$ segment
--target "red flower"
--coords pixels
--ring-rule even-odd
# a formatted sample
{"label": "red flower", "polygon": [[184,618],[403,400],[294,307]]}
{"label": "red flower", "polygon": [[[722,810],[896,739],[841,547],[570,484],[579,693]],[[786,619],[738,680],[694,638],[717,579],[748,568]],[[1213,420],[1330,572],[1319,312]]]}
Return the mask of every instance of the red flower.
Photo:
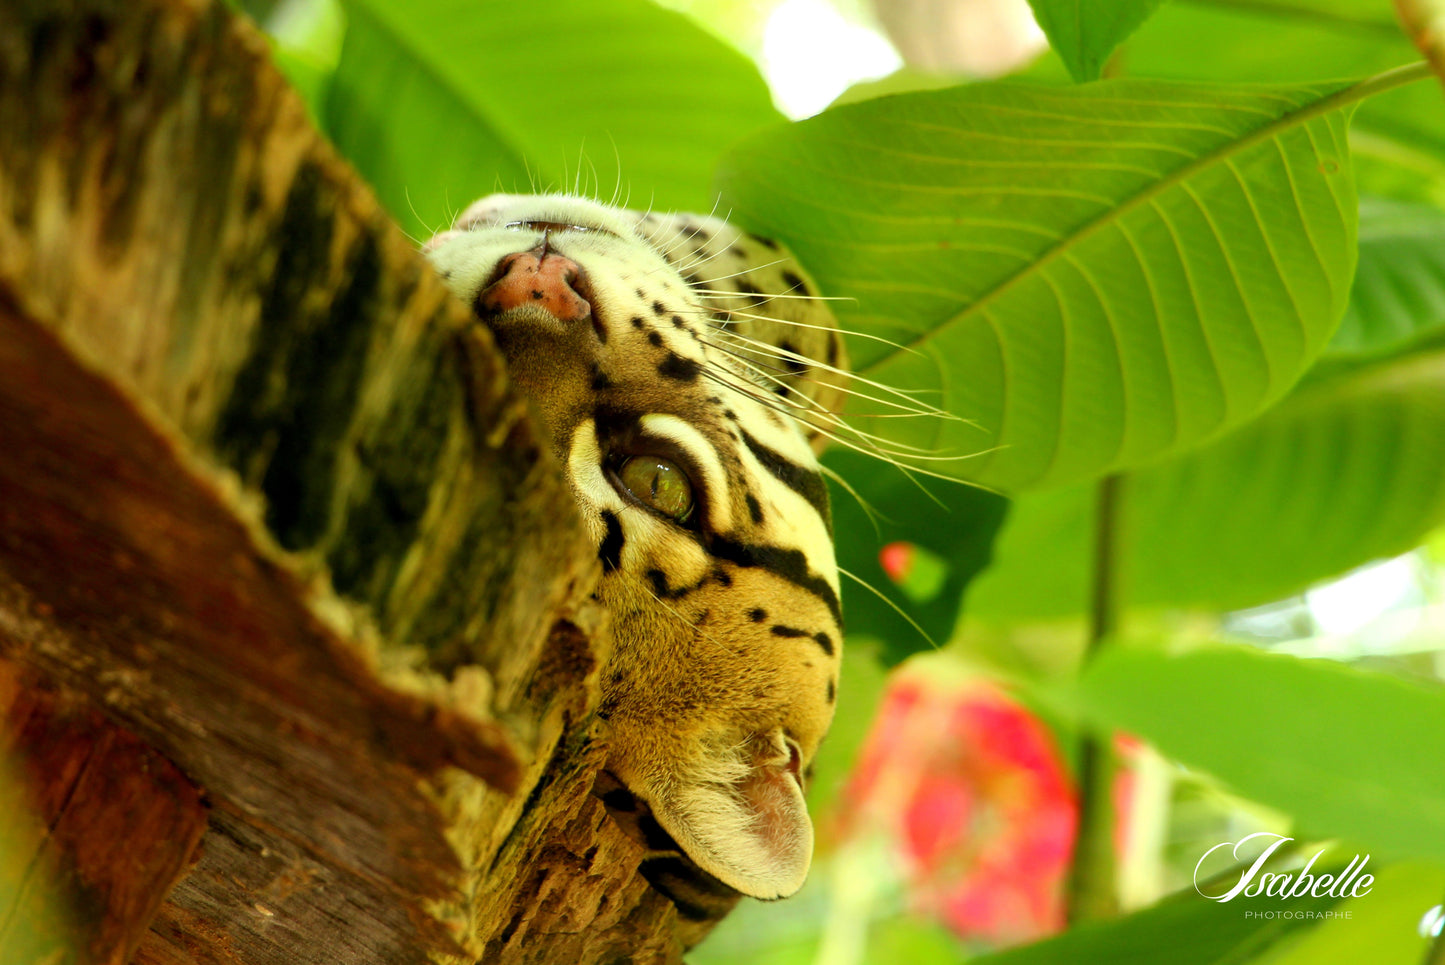
{"label": "red flower", "polygon": [[1073,791],[1050,732],[1035,716],[995,686],[979,679],[944,686],[907,672],[892,683],[847,789],[839,828],[845,836],[880,830],[893,838],[904,860],[912,897],[921,908],[941,918],[962,936],[1002,943],[1025,941],[1057,930],[1063,926],[1062,886],[1071,855],[1077,814]]}

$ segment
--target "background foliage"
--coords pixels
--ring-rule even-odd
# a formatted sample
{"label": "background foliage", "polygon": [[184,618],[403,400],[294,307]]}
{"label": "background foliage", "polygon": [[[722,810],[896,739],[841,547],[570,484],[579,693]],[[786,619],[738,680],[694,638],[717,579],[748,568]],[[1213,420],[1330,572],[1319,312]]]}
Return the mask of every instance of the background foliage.
{"label": "background foliage", "polygon": [[[578,190],[641,207],[715,209],[789,244],[837,303],[857,370],[953,416],[897,419],[877,402],[856,405],[853,419],[916,472],[843,448],[828,459],[857,495],[835,492],[841,565],[879,589],[847,594],[851,650],[836,727],[811,794],[824,828],[818,868],[804,894],[780,906],[745,908],[695,955],[698,962],[956,961],[988,950],[911,915],[898,857],[826,824],[887,680],[880,666],[951,640],[926,675],[998,681],[1052,732],[1085,792],[1110,776],[1110,732],[1123,729],[1153,748],[1126,769],[1134,783],[1119,876],[1154,871],[1124,904],[1148,906],[982,962],[1331,962],[1423,960],[1428,948],[1415,923],[1445,895],[1445,694],[1440,685],[1441,582],[1427,552],[1416,553],[1416,629],[1379,648],[1321,638],[1298,593],[1375,560],[1412,551],[1445,519],[1445,105],[1386,4],[1362,0],[1033,2],[1054,48],[1003,81],[901,74],[851,92],[817,117],[785,123],[750,60],[691,18],[641,0],[558,0],[540,7],[467,0],[296,2],[259,10],[320,123],[412,235],[423,239],[473,198],[494,190]],[[1196,895],[1187,874],[1205,848],[1262,827],[1375,857],[1378,886],[1343,918],[1254,918]],[[749,44],[748,4],[691,4]],[[1083,834],[1097,833],[1109,810],[1085,807]],[[899,545],[891,573],[879,561],[885,543]]]}

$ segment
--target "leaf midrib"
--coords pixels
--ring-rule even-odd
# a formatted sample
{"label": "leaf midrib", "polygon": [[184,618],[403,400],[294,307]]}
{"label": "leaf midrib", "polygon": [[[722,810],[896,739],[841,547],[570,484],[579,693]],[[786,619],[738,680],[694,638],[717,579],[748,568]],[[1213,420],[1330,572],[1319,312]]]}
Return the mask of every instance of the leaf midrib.
{"label": "leaf midrib", "polygon": [[914,351],[944,331],[975,314],[986,310],[990,305],[1101,230],[1112,225],[1129,213],[1204,169],[1237,155],[1277,135],[1338,109],[1391,89],[1432,76],[1427,62],[1420,61],[1387,71],[1338,90],[1281,116],[1244,136],[1226,142],[1147,185],[1133,195],[1063,237],[1029,264],[1005,278],[950,318],[920,334],[910,342],[902,343],[899,350],[885,353],[862,370],[863,374],[872,374],[904,353]]}

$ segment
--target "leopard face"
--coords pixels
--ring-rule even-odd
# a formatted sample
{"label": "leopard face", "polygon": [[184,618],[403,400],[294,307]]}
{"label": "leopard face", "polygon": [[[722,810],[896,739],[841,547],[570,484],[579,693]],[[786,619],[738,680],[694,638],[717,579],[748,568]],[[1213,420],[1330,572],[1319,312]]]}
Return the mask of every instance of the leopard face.
{"label": "leopard face", "polygon": [[476,203],[425,247],[437,270],[494,334],[514,379],[534,404],[568,477],[603,570],[597,596],[611,614],[616,648],[601,674],[611,773],[638,798],[694,864],[743,894],[772,899],[800,887],[811,859],[812,831],[803,798],[803,779],[834,714],[842,632],[827,492],[815,455],[842,394],[844,357],[836,326],[803,273],[780,248],[706,216],[641,214],[566,196],[494,195]]}

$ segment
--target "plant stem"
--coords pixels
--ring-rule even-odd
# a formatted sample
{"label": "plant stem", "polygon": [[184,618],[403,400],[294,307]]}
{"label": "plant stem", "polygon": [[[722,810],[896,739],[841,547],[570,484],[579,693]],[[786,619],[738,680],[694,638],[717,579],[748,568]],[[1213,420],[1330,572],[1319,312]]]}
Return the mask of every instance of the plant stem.
{"label": "plant stem", "polygon": [[[1070,923],[1117,915],[1118,905],[1113,839],[1114,813],[1112,794],[1115,766],[1109,735],[1085,734],[1081,739],[1078,758],[1079,807],[1075,849],[1069,879],[1067,903]],[[1098,490],[1089,632],[1081,664],[1086,667],[1115,633],[1117,620],[1116,555],[1117,551],[1117,514],[1122,476],[1110,475],[1101,480]]]}
{"label": "plant stem", "polygon": [[1100,481],[1096,507],[1092,594],[1090,610],[1090,628],[1083,659],[1085,667],[1115,632],[1117,618],[1116,586],[1117,514],[1122,478],[1119,474],[1106,476]]}

